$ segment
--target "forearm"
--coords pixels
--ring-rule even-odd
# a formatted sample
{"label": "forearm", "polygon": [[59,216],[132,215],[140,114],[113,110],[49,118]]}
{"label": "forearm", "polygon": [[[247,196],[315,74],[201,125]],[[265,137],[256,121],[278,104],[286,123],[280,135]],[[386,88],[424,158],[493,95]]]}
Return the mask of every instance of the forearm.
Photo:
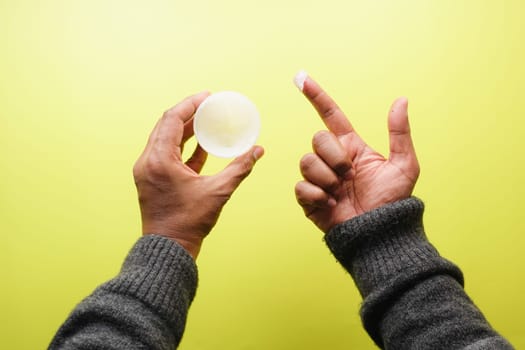
{"label": "forearm", "polygon": [[422,223],[423,203],[415,198],[409,198],[371,211],[337,226],[326,235],[326,241],[333,253],[352,276],[364,300],[361,311],[362,320],[367,331],[377,344],[381,347],[392,349],[446,349],[463,348],[472,344],[471,349],[480,349],[483,341],[490,341],[491,349],[512,349],[491,327],[463,290],[463,278],[461,272],[456,266],[440,256],[437,251],[426,239]]}
{"label": "forearm", "polygon": [[184,329],[187,312],[195,294],[197,283],[197,271],[194,261],[180,245],[166,238],[152,235],[142,237],[131,250],[118,276],[97,288],[94,292],[77,306],[58,331],[49,348],[54,349],[81,349],[85,348],[126,349],[174,349],[180,342]]}
{"label": "forearm", "polygon": [[[500,349],[512,349],[511,345],[495,332],[479,310],[465,293],[461,285],[452,277],[445,275],[435,275],[419,282],[413,287],[401,294],[398,299],[383,310],[383,314],[377,326],[383,340],[384,344],[388,344],[389,349]],[[367,313],[365,304],[362,311],[363,316]]]}

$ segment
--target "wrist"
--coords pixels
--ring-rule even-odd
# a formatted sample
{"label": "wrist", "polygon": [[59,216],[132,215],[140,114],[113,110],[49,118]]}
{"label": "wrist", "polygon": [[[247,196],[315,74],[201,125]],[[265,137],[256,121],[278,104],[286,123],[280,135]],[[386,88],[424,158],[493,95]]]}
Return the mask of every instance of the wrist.
{"label": "wrist", "polygon": [[202,234],[196,233],[187,233],[174,225],[170,224],[157,222],[155,223],[147,222],[143,221],[142,229],[143,235],[154,234],[164,237],[173,241],[182,246],[193,258],[195,261],[199,253],[203,239]]}
{"label": "wrist", "polygon": [[202,240],[198,241],[192,241],[181,238],[171,237],[166,237],[178,243],[191,255],[194,260],[196,260],[200,250],[202,244]]}

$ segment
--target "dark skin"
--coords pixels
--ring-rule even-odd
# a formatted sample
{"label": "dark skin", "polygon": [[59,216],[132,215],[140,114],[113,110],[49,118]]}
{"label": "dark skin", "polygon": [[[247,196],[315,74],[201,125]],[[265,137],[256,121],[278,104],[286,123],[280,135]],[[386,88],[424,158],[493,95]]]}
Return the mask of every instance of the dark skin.
{"label": "dark skin", "polygon": [[[390,155],[387,159],[369,147],[360,137],[337,105],[314,80],[308,77],[305,81],[303,92],[318,112],[328,129],[315,134],[313,141],[313,153],[307,154],[301,161],[301,169],[304,179],[295,186],[296,198],[306,214],[322,231],[327,232],[334,226],[372,209],[410,196],[419,175],[419,167],[410,135],[406,99],[402,98],[395,101],[389,114],[388,123],[390,138]],[[144,151],[135,164],[133,172],[138,192],[142,218],[143,234],[159,234],[174,240],[183,246],[194,258],[198,256],[203,240],[215,225],[222,209],[242,180],[248,176],[257,160],[264,154],[263,147],[257,146],[234,160],[222,171],[212,176],[201,176],[200,172],[206,161],[207,153],[198,146],[189,160],[183,162],[182,153],[184,144],[193,134],[192,118],[199,105],[210,94],[205,92],[187,98],[164,113],[152,132]]]}
{"label": "dark skin", "polygon": [[236,158],[220,172],[211,176],[202,176],[200,173],[207,159],[207,153],[198,145],[189,160],[183,162],[182,153],[184,144],[193,134],[193,116],[196,110],[209,93],[204,92],[189,97],[167,111],[157,123],[150,136],[144,151],[135,164],[133,171],[141,210],[143,234],[159,234],[180,243],[196,260],[204,239],[215,225],[222,209],[240,183],[249,175],[255,163],[264,154],[264,149],[256,145],[246,153]]}
{"label": "dark skin", "polygon": [[311,78],[307,76],[302,92],[317,111],[328,129],[315,134],[313,138],[313,153],[306,154],[301,160],[300,167],[304,180],[298,183],[295,188],[296,198],[308,218],[325,233],[336,225],[380,206],[410,197],[419,175],[419,166],[410,134],[407,110],[408,102],[405,98],[399,98],[393,103],[388,116],[388,126],[390,142],[390,156],[386,158],[371,148],[362,140],[344,114],[328,94]]}

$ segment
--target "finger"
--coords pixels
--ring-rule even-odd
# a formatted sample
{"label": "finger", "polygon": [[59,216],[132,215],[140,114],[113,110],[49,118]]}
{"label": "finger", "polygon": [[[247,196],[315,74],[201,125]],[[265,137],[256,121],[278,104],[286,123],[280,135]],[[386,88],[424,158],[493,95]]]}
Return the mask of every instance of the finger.
{"label": "finger", "polygon": [[198,143],[191,157],[187,160],[185,164],[194,171],[198,174],[200,173],[206,161],[208,153],[201,148],[199,144]]}
{"label": "finger", "polygon": [[181,156],[181,151],[180,147],[183,139],[185,127],[184,124],[192,118],[198,107],[209,94],[208,92],[204,92],[188,97],[181,102],[164,113],[159,128],[157,140],[155,145],[161,153],[168,154],[175,154],[179,159]]}
{"label": "finger", "polygon": [[220,172],[214,176],[215,183],[220,187],[226,190],[230,195],[239,185],[251,172],[255,163],[264,155],[264,149],[260,146],[254,146],[247,152],[236,158]]}
{"label": "finger", "polygon": [[304,72],[300,72],[294,80],[296,84],[307,98],[316,110],[329,130],[333,132],[337,136],[345,135],[354,132],[354,130],[351,124],[335,102],[315,81]]}
{"label": "finger", "polygon": [[158,119],[156,123],[148,138],[146,145],[142,153],[142,156],[146,155],[150,150],[156,139],[158,134],[159,126],[161,119]]}
{"label": "finger", "polygon": [[186,142],[188,139],[194,135],[193,120],[193,118],[189,119],[184,125],[182,143]]}
{"label": "finger", "polygon": [[344,147],[333,133],[326,131],[319,131],[314,136],[312,142],[313,148],[317,155],[339,176],[345,178],[352,168],[352,162],[350,157]]}
{"label": "finger", "polygon": [[390,160],[393,162],[404,162],[408,161],[417,163],[415,151],[411,137],[408,116],[408,103],[407,99],[402,97],[396,100],[392,105],[389,113],[388,122],[390,145]]}
{"label": "finger", "polygon": [[338,188],[339,180],[337,176],[331,168],[316,154],[310,153],[303,156],[300,162],[300,167],[301,173],[305,180],[321,188],[327,192],[331,192]]}
{"label": "finger", "polygon": [[318,208],[329,207],[333,207],[336,203],[335,199],[326,192],[321,188],[307,181],[301,181],[296,184],[295,189],[296,200],[306,211],[310,211],[312,207]]}
{"label": "finger", "polygon": [[184,123],[184,128],[182,140],[180,146],[181,155],[183,153],[185,142],[194,135],[194,126],[193,122],[194,118],[193,117]]}

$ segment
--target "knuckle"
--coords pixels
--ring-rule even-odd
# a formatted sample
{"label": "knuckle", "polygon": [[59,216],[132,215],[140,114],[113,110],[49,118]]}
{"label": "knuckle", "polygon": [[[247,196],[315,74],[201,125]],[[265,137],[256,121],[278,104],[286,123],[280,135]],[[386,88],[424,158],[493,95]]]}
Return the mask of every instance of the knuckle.
{"label": "knuckle", "polygon": [[308,153],[301,158],[300,163],[300,168],[303,173],[312,167],[312,166],[316,161],[317,160],[316,156],[312,153]]}
{"label": "knuckle", "polygon": [[319,103],[320,100],[323,99],[326,94],[324,90],[319,90],[312,96],[312,100],[317,103]]}
{"label": "knuckle", "polygon": [[334,191],[338,188],[340,184],[338,179],[334,177],[335,178],[332,178],[328,179],[327,184],[326,190],[330,191]]}
{"label": "knuckle", "polygon": [[420,166],[417,157],[415,155],[408,157],[406,160],[405,167],[407,175],[407,176],[415,181],[417,180],[420,174]]}
{"label": "knuckle", "polygon": [[351,163],[348,158],[342,156],[342,157],[336,160],[333,166],[335,172],[340,175],[343,175],[351,169]]}
{"label": "knuckle", "polygon": [[142,165],[139,159],[134,165],[132,169],[132,173],[135,180],[136,181],[141,177],[142,173]]}
{"label": "knuckle", "polygon": [[236,186],[230,182],[214,182],[216,183],[211,182],[207,187],[210,189],[209,192],[216,201],[222,205],[228,201],[231,197],[236,188]]}
{"label": "knuckle", "polygon": [[310,199],[310,201],[311,205],[317,208],[321,208],[325,207],[327,199],[324,193],[317,193],[316,196],[312,196]]}
{"label": "knuckle", "polygon": [[165,161],[158,156],[156,155],[150,155],[147,159],[144,165],[144,170],[149,176],[158,177],[163,177],[167,176],[168,170],[168,166]]}
{"label": "knuckle", "polygon": [[302,181],[297,183],[296,184],[294,189],[296,196],[297,197],[302,197],[302,196],[304,192],[304,182]]}
{"label": "knuckle", "polygon": [[174,108],[170,108],[170,109],[165,110],[162,116],[163,119],[169,118],[167,117],[172,113],[172,109]]}
{"label": "knuckle", "polygon": [[239,161],[239,162],[237,166],[239,170],[236,174],[235,177],[240,180],[241,180],[248,176],[251,172],[253,168],[253,161],[250,157],[246,157]]}
{"label": "knuckle", "polygon": [[312,195],[308,189],[308,185],[305,181],[301,181],[296,184],[295,189],[295,193],[297,201],[302,205],[306,204],[311,201],[311,199]]}
{"label": "knuckle", "polygon": [[322,114],[325,119],[332,117],[337,111],[338,109],[336,106],[332,105],[330,105],[321,111]]}
{"label": "knuckle", "polygon": [[321,146],[327,142],[329,138],[329,132],[325,130],[321,130],[321,131],[316,132],[313,137],[312,142],[314,149]]}
{"label": "knuckle", "polygon": [[311,185],[311,184],[306,181],[299,181],[295,186],[295,192],[296,198],[299,204],[304,205],[312,205],[318,206],[323,204],[326,200],[326,195],[324,191]]}
{"label": "knuckle", "polygon": [[252,158],[250,157],[245,157],[241,163],[241,171],[244,175],[248,175],[252,171],[254,163]]}

